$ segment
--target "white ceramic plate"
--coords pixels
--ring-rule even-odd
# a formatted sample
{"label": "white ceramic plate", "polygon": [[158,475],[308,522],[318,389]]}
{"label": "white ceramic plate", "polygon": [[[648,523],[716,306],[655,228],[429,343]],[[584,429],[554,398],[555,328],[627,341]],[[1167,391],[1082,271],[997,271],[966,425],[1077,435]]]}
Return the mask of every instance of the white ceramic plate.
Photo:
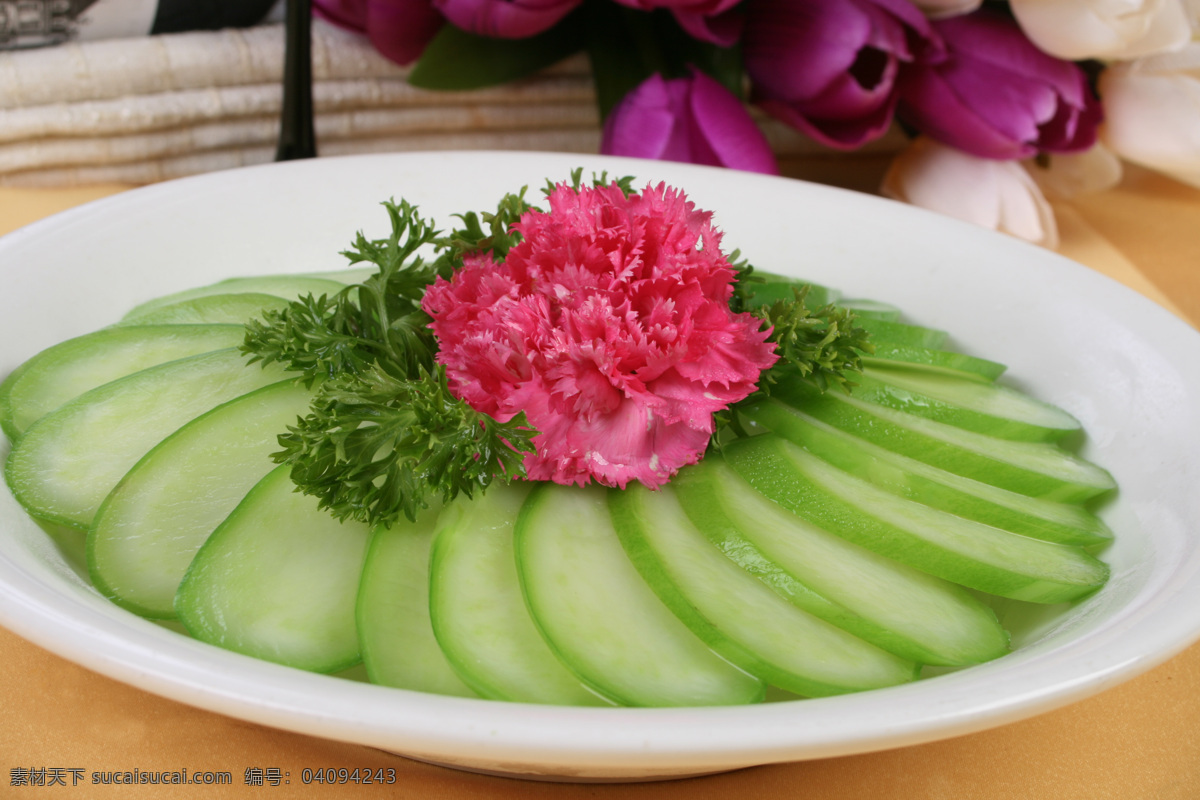
{"label": "white ceramic plate", "polygon": [[1008,380],[1080,417],[1089,434],[1082,452],[1114,473],[1122,491],[1103,513],[1118,538],[1104,556],[1114,571],[1105,589],[1077,606],[1012,617],[1018,648],[998,661],[912,684],[850,696],[721,709],[572,709],[447,698],[394,690],[292,670],[208,647],[127,613],[101,598],[38,527],[0,489],[0,624],[62,656],[145,690],[247,720],[470,768],[559,777],[632,778],[695,773],[897,747],[975,731],[1043,712],[1108,688],[1164,661],[1200,635],[1200,334],[1139,296],[1071,262],[1025,244],[898,204],[798,182],[680,165],[539,154],[433,153],[309,161],[226,172],[135,190],[37,223],[0,240],[0,376],[47,345],[109,324],[138,301],[230,276],[334,269],[344,263],[338,255],[359,228],[376,237],[387,230],[380,200],[406,197],[443,222],[454,211],[491,208],[503,193],[527,183],[533,192],[579,165],[681,186],[701,207],[714,210],[728,249],[736,247],[762,268],[796,275],[903,307],[916,322],[951,330],[959,348],[1011,365]]}

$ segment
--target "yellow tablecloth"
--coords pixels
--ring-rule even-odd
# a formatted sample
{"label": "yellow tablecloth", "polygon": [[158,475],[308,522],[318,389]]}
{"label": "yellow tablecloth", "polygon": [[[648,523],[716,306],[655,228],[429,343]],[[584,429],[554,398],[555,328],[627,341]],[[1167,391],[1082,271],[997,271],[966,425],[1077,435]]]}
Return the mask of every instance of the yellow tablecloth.
{"label": "yellow tablecloth", "polygon": [[[1045,715],[989,731],[925,745],[851,757],[763,767],[709,777],[658,783],[599,785],[545,784],[476,775],[426,765],[358,746],[330,742],[270,729],[175,703],[94,674],[0,628],[0,797],[169,798],[444,798],[679,798],[887,798],[891,800],[1106,800],[1195,800],[1200,797],[1200,643],[1142,676],[1095,697]],[[1064,253],[1133,287],[1200,327],[1200,192],[1144,171],[1130,170],[1120,188],[1058,206]],[[127,188],[105,186],[53,191],[0,189],[0,234],[59,210]],[[295,778],[304,768],[395,768],[397,781],[390,786],[321,785],[246,786],[246,768],[277,768]],[[91,771],[175,770],[231,772],[233,786],[90,786]],[[62,770],[66,787],[14,787],[14,770]],[[80,784],[72,789],[72,769],[82,770]]]}

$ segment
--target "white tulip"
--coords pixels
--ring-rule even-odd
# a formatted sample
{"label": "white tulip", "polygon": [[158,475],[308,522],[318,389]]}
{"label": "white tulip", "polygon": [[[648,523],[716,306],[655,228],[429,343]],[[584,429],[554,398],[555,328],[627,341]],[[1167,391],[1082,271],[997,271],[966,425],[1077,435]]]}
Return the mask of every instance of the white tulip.
{"label": "white tulip", "polygon": [[881,190],[885,196],[1012,235],[1052,249],[1058,246],[1058,231],[1052,209],[1034,180],[1019,162],[979,158],[920,136],[896,157],[885,176]]}
{"label": "white tulip", "polygon": [[1120,159],[1102,144],[1098,143],[1084,152],[1047,154],[1039,159],[1029,159],[1023,163],[1047,197],[1064,199],[1099,192],[1115,187],[1122,179],[1123,171]]}
{"label": "white tulip", "polygon": [[1100,76],[1099,89],[1105,112],[1105,122],[1100,130],[1105,144],[1120,157],[1164,173],[1200,188],[1200,43],[1194,43],[1178,53],[1157,56],[1111,66]]}
{"label": "white tulip", "polygon": [[1184,4],[1190,26],[1193,34],[1200,30],[1200,0],[1184,0]]}
{"label": "white tulip", "polygon": [[982,0],[914,0],[914,4],[928,17],[937,19],[970,13],[980,7]]}
{"label": "white tulip", "polygon": [[1192,0],[1011,0],[1010,6],[1024,32],[1044,52],[1069,60],[1089,59],[1126,60],[1179,49],[1191,39]]}

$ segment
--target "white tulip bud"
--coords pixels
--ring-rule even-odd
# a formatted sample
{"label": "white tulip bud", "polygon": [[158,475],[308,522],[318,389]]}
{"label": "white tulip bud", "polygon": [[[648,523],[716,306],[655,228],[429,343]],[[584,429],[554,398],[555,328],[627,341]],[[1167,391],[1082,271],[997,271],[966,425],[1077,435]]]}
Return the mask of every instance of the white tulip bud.
{"label": "white tulip bud", "polygon": [[1052,249],[1058,246],[1058,231],[1052,209],[1034,180],[1019,162],[980,158],[920,136],[894,160],[885,177],[881,190],[885,196],[1015,236]]}
{"label": "white tulip bud", "polygon": [[1105,111],[1105,122],[1101,130],[1102,141],[1118,156],[1200,188],[1200,43],[1192,43],[1180,52],[1115,65],[1105,70],[1100,77],[1099,88]]}
{"label": "white tulip bud", "polygon": [[913,0],[914,4],[928,17],[936,19],[966,14],[974,11],[980,7],[982,0]]}
{"label": "white tulip bud", "polygon": [[1010,6],[1019,24],[1033,43],[1046,53],[1068,60],[1094,59],[1109,60],[1127,60],[1180,49],[1191,39],[1190,0],[1011,0]]}

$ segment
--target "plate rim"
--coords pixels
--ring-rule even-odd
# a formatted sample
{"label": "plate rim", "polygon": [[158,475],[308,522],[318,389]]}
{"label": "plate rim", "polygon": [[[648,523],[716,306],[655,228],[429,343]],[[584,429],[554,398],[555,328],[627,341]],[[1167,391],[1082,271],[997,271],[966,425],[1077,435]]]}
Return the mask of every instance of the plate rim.
{"label": "plate rim", "polygon": [[[846,733],[817,742],[808,737],[769,741],[750,733],[757,726],[777,738],[776,726],[795,723],[792,705],[804,705],[819,717],[830,705],[854,712],[870,698],[911,694],[929,681],[842,697],[730,709],[565,709],[433,696],[379,687],[344,688],[364,703],[393,711],[393,703],[379,700],[380,692],[404,695],[404,707],[418,719],[439,710],[477,714],[474,724],[464,720],[457,733],[443,735],[445,746],[462,745],[486,752],[494,762],[511,766],[570,768],[585,764],[592,770],[692,769],[724,757],[731,762],[722,768],[858,753],[926,742],[994,727],[1071,703],[1140,674],[1184,650],[1200,637],[1200,613],[1194,619],[1176,622],[1169,631],[1142,631],[1138,636],[1151,650],[1061,681],[1053,690],[1028,690],[1016,701],[984,703],[904,725],[893,719],[886,732],[869,735]],[[162,629],[136,617],[124,643],[103,635],[97,627],[79,627],[79,609],[29,577],[24,588],[12,560],[0,549],[0,624],[41,646],[96,671],[166,697],[275,727],[388,748],[397,731],[381,718],[371,716],[369,742],[362,742],[363,728],[336,719],[336,709],[322,702],[303,710],[310,690],[337,678],[303,675],[304,680],[288,681],[295,671],[227,652],[244,669],[216,689],[204,686],[204,676],[191,665],[167,661],[178,673],[172,677],[137,662],[162,639],[139,625]],[[162,196],[266,176],[345,165],[349,169],[367,169],[376,164],[454,157],[448,154],[411,153],[357,156],[245,168],[143,187],[89,203],[29,224],[0,239],[0,258],[23,243]],[[1074,276],[1120,308],[1131,308],[1154,321],[1156,336],[1191,332],[1180,347],[1200,353],[1200,334],[1165,310],[1114,281],[1058,256],[919,209],[896,205],[893,210],[921,225],[938,227],[1009,250],[1027,247],[1063,270],[1085,270]],[[631,167],[676,175],[721,176],[721,181],[789,180],[727,173],[716,169],[570,154],[469,152],[457,154],[460,161],[501,160],[513,165],[581,163],[615,171]],[[702,734],[679,737],[674,747],[660,741],[623,748],[613,715],[629,716],[641,725],[665,727],[682,734],[696,727],[694,717],[717,718],[740,732],[737,742],[713,741]],[[563,744],[557,751],[541,730],[562,720],[583,720],[601,733],[587,749]],[[787,181],[821,198],[826,192],[853,196],[870,204],[890,202],[831,187]],[[524,724],[507,729],[508,743],[496,743],[483,727],[511,724],[512,709],[519,709]],[[1191,578],[1174,588],[1200,601],[1200,566],[1195,566]],[[278,680],[295,690],[262,696],[260,680]],[[948,688],[963,681],[960,674],[938,678]],[[96,612],[84,605],[83,621]]]}

